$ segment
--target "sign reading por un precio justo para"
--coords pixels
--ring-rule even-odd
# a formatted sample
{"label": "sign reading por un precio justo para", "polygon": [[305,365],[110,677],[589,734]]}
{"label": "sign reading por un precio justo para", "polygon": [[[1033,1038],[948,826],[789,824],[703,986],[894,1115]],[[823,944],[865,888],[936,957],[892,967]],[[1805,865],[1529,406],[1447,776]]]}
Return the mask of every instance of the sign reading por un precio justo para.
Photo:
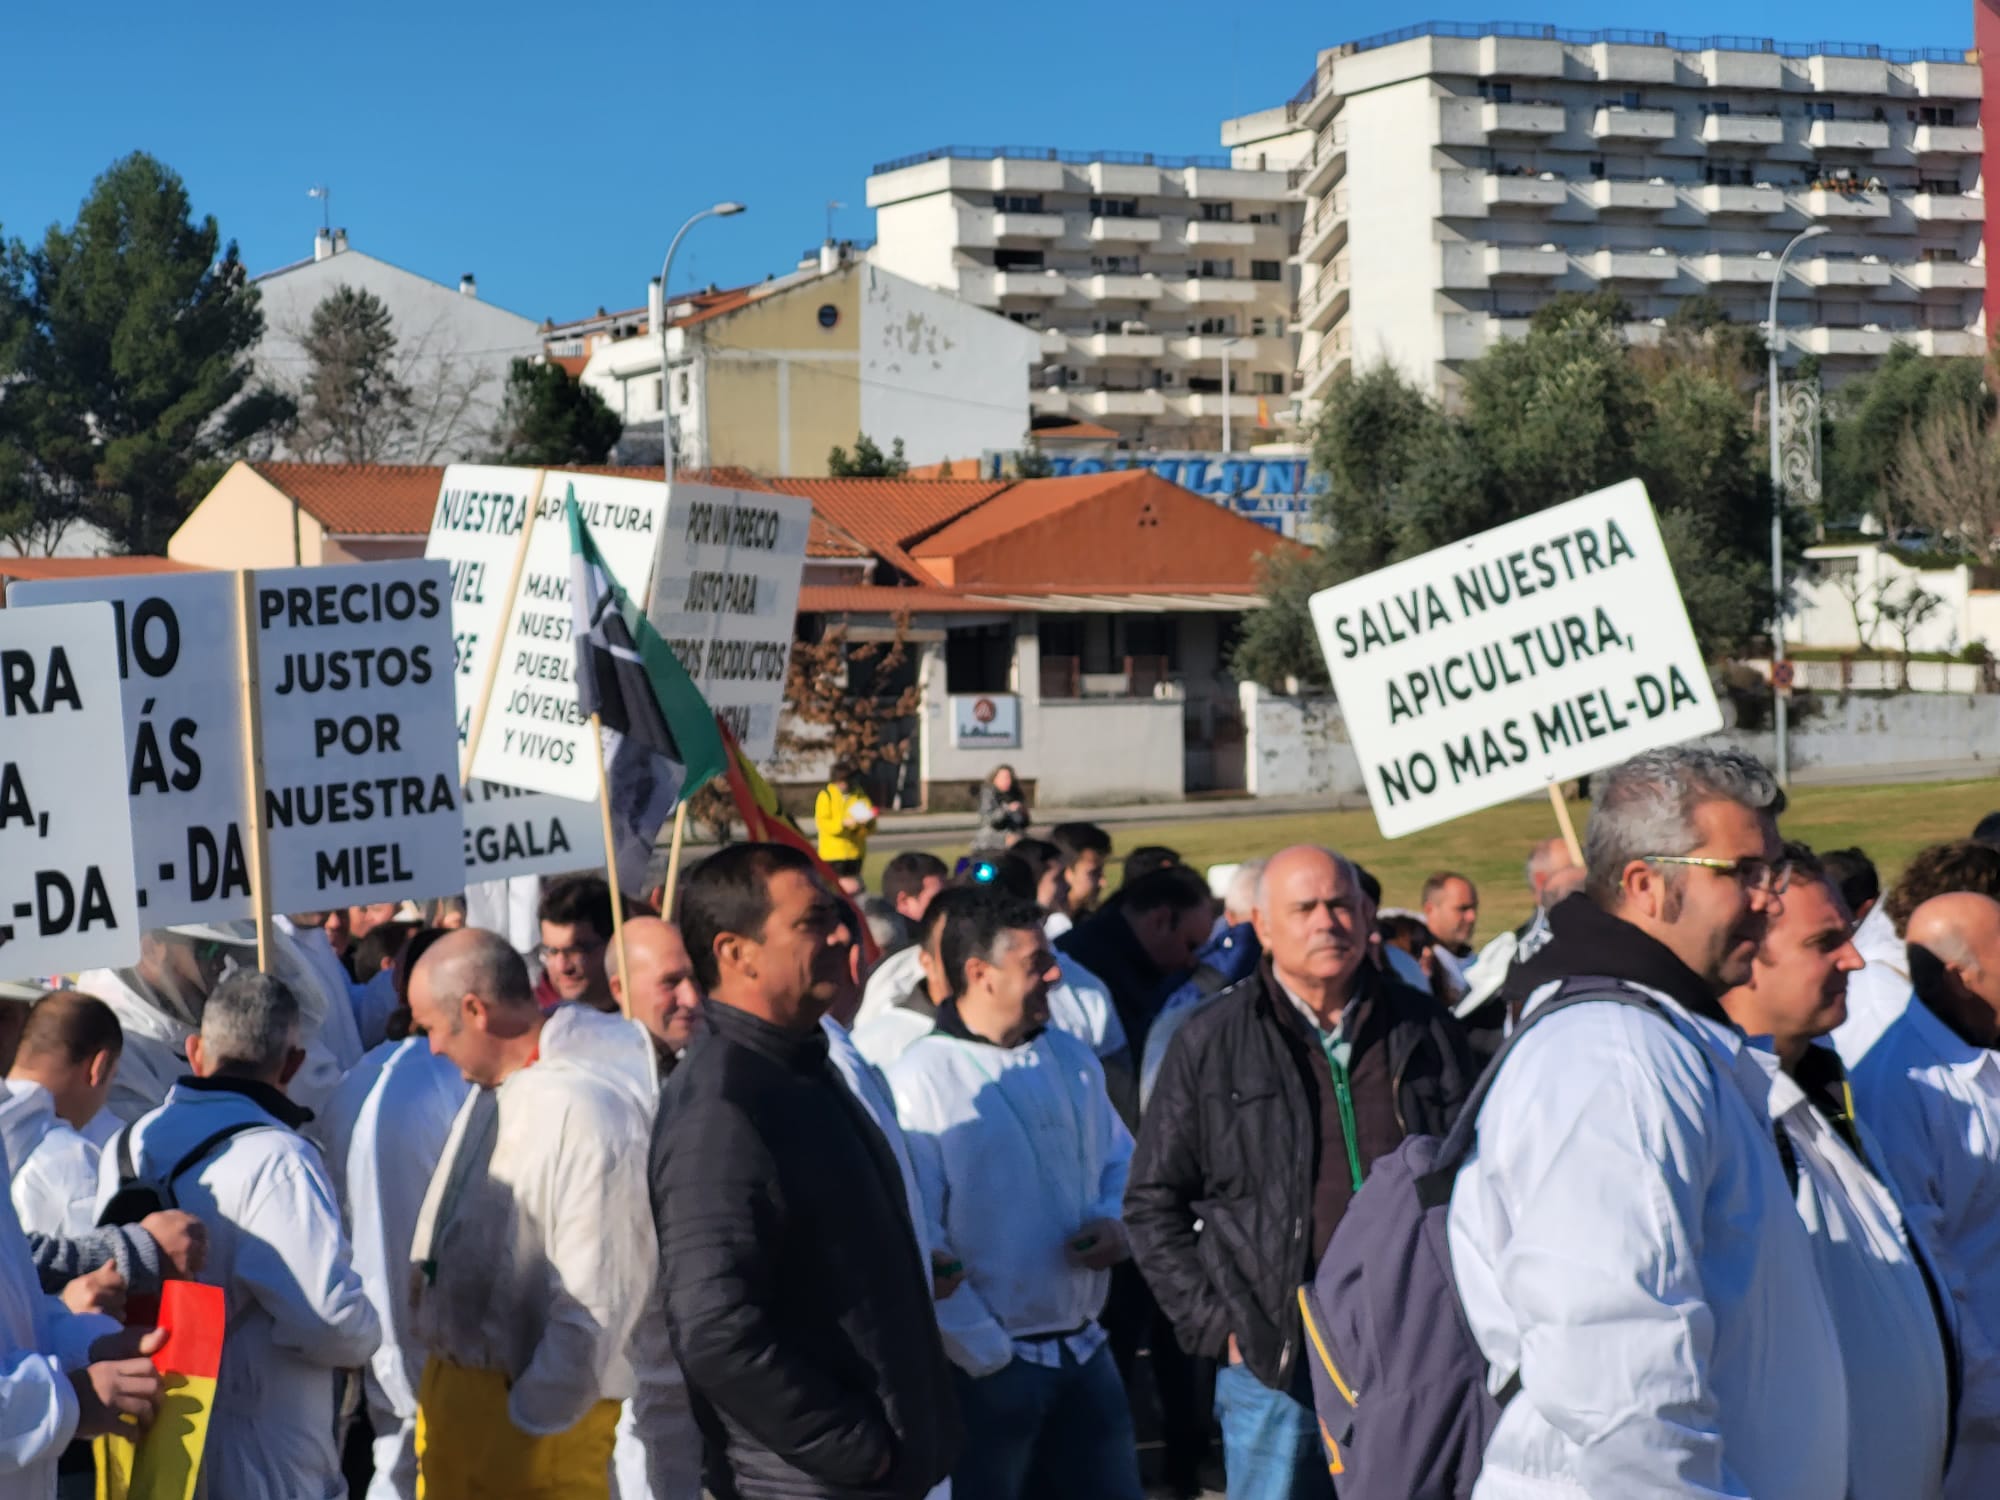
{"label": "sign reading por un precio justo para", "polygon": [[1605,767],[1644,750],[1719,731],[1722,721],[1644,486],[1632,479],[1314,595],[1310,612],[1383,835],[1401,836]]}
{"label": "sign reading por un precio justo para", "polygon": [[0,978],[25,979],[92,966],[125,966],[138,960],[142,925],[133,875],[131,804],[125,794],[126,762],[116,631],[112,609],[104,603],[84,603],[0,612]]}

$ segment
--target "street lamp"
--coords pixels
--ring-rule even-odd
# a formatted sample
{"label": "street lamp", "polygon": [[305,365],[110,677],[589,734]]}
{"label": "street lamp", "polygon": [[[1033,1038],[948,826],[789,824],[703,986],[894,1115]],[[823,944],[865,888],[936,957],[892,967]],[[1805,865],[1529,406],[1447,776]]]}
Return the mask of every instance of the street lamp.
{"label": "street lamp", "polygon": [[1220,344],[1222,396],[1222,452],[1225,458],[1231,453],[1232,428],[1232,395],[1230,375],[1230,350],[1236,343],[1244,341],[1239,337],[1231,336]]}
{"label": "street lamp", "polygon": [[1784,489],[1780,470],[1779,431],[1779,358],[1782,340],[1778,319],[1779,296],[1788,259],[1802,243],[1828,233],[1824,225],[1811,225],[1794,236],[1779,255],[1772,282],[1767,329],[1768,366],[1767,421],[1769,436],[1769,465],[1773,494],[1771,525],[1771,559],[1773,591],[1773,677],[1775,716],[1776,776],[1781,787],[1789,784],[1788,702],[1785,688],[1778,681],[1786,657],[1783,635],[1784,591],[1783,545]]}
{"label": "street lamp", "polygon": [[677,453],[673,435],[668,394],[668,319],[666,310],[669,305],[669,277],[672,261],[682,239],[696,223],[706,218],[734,216],[745,212],[746,204],[725,200],[694,214],[683,223],[670,241],[661,272],[661,315],[658,333],[662,356],[661,392],[664,478],[670,483],[677,471]]}

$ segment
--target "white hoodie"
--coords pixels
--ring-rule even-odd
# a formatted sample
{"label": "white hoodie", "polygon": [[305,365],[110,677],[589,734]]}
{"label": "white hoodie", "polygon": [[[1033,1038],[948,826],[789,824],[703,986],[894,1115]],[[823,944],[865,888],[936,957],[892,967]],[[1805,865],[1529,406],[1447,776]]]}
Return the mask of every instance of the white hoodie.
{"label": "white hoodie", "polygon": [[[507,1414],[518,1430],[541,1437],[568,1430],[599,1401],[628,1399],[636,1388],[630,1346],[635,1323],[654,1289],[657,1247],[647,1176],[652,1111],[650,1045],[627,1021],[577,1005],[563,1005],[543,1025],[538,1059],[494,1088],[470,1092],[427,1192],[411,1253],[422,1279],[414,1315],[419,1337],[428,1353],[466,1367],[502,1371],[511,1383]],[[456,1174],[464,1183],[449,1207],[445,1190]]]}
{"label": "white hoodie", "polygon": [[[255,1127],[228,1139],[171,1185],[175,1203],[208,1226],[208,1254],[199,1280],[225,1290],[228,1318],[204,1467],[209,1494],[231,1500],[335,1500],[345,1494],[335,1433],[339,1372],[365,1364],[379,1343],[380,1325],[353,1267],[331,1183],[317,1149],[282,1121],[295,1115],[288,1101],[260,1084],[217,1078],[176,1083],[163,1106],[133,1126],[133,1157],[138,1176],[158,1181],[195,1147],[219,1130],[242,1122]],[[116,1147],[100,1163],[99,1209],[120,1186]]]}
{"label": "white hoodie", "polygon": [[11,1198],[25,1231],[60,1237],[77,1237],[95,1227],[99,1149],[57,1115],[54,1097],[42,1085],[26,1080],[0,1080],[0,1143],[11,1178]]}

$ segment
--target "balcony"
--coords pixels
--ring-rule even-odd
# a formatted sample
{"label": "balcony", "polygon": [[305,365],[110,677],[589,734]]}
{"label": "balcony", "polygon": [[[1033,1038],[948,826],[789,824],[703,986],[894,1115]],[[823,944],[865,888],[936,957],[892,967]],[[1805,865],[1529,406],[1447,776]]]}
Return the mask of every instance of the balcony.
{"label": "balcony", "polygon": [[1689,266],[1700,279],[1711,284],[1770,284],[1774,279],[1777,261],[1775,256],[1733,255],[1712,253],[1690,260]]}
{"label": "balcony", "polygon": [[1321,260],[1344,244],[1347,236],[1347,218],[1344,205],[1328,200],[1306,222],[1301,231],[1299,243],[1301,260],[1309,264]]}
{"label": "balcony", "polygon": [[1673,139],[1676,127],[1675,113],[1669,109],[1628,108],[1619,106],[1604,106],[1595,111],[1590,134],[1601,140],[1661,141]]}
{"label": "balcony", "polygon": [[1801,210],[1813,219],[1852,220],[1888,218],[1891,212],[1891,204],[1886,192],[1843,192],[1817,187],[1801,195]]}
{"label": "balcony", "polygon": [[1482,198],[1486,206],[1551,208],[1559,206],[1567,200],[1567,186],[1563,180],[1552,177],[1502,175],[1494,174],[1485,176],[1482,186]]}
{"label": "balcony", "polygon": [[1311,153],[1287,174],[1287,183],[1309,197],[1321,194],[1344,174],[1346,154],[1346,125],[1344,120],[1336,120],[1316,138]]}
{"label": "balcony", "polygon": [[1795,272],[1809,285],[1817,287],[1852,287],[1881,288],[1889,286],[1892,280],[1892,268],[1888,263],[1877,260],[1816,256],[1792,262]]}
{"label": "balcony", "polygon": [[1055,272],[1046,270],[1011,270],[995,272],[993,278],[993,293],[997,298],[1016,297],[1051,299],[1061,295],[1065,288],[1064,278]]}
{"label": "balcony", "polygon": [[1040,332],[1041,353],[1048,358],[1061,358],[1067,356],[1069,345],[1067,335],[1059,330],[1045,329]]}
{"label": "balcony", "polygon": [[1298,304],[1303,314],[1301,324],[1303,328],[1322,331],[1329,327],[1346,308],[1350,287],[1348,266],[1343,262],[1325,266],[1315,283],[1301,288]]}
{"label": "balcony", "polygon": [[1045,240],[1061,238],[1065,228],[1063,215],[1052,213],[998,212],[993,217],[993,232],[995,240]]}
{"label": "balcony", "polygon": [[1072,400],[1073,409],[1092,416],[1156,417],[1166,414],[1165,399],[1159,390],[1091,390],[1078,393]]}
{"label": "balcony", "polygon": [[1232,366],[1245,369],[1259,364],[1274,367],[1289,360],[1289,347],[1283,340],[1246,335],[1208,334],[1170,340],[1166,349],[1170,356],[1190,363],[1219,363],[1226,347]]}
{"label": "balcony", "polygon": [[1086,277],[1077,278],[1076,286],[1093,301],[1152,301],[1163,295],[1164,285],[1156,274],[1096,273]]}
{"label": "balcony", "polygon": [[1311,353],[1302,357],[1296,391],[1302,399],[1320,399],[1333,380],[1351,369],[1351,338],[1348,329],[1341,328],[1330,331]]}
{"label": "balcony", "polygon": [[1706,144],[1775,145],[1782,143],[1784,136],[1783,120],[1775,115],[1730,114],[1714,113],[1704,118],[1700,139]]}
{"label": "balcony", "polygon": [[1486,245],[1482,256],[1485,273],[1490,278],[1550,278],[1562,275],[1568,270],[1569,258],[1561,249]]}
{"label": "balcony", "polygon": [[1676,190],[1671,183],[1660,181],[1596,179],[1588,184],[1585,195],[1590,203],[1599,210],[1626,210],[1656,212],[1670,210],[1676,206]]}
{"label": "balcony", "polygon": [[1197,247],[1218,246],[1244,247],[1255,243],[1258,224],[1190,219],[1186,224],[1185,241],[1188,245]]}
{"label": "balcony", "polygon": [[1775,186],[1739,184],[1735,185],[1708,183],[1695,190],[1691,196],[1696,207],[1708,215],[1770,216],[1784,212],[1784,192]]}
{"label": "balcony", "polygon": [[[1189,392],[1177,399],[1176,404],[1184,415],[1194,418],[1221,418],[1226,404],[1232,418],[1238,420],[1253,420],[1257,417],[1258,397],[1254,394],[1235,392],[1226,396],[1219,392]],[[1270,396],[1263,399],[1276,403],[1282,401],[1282,397]]]}
{"label": "balcony", "polygon": [[1917,262],[1900,268],[1899,275],[1910,286],[1922,291],[1983,289],[1985,282],[1983,265],[1957,261],[1934,260]]}
{"label": "balcony", "polygon": [[1922,221],[1941,222],[1980,222],[1984,216],[1983,197],[1970,194],[1942,194],[1920,193],[1911,196],[1907,201],[1915,218]]}
{"label": "balcony", "polygon": [[1443,319],[1442,338],[1442,358],[1448,361],[1462,361],[1480,358],[1494,345],[1506,339],[1518,339],[1526,336],[1530,320],[1523,318],[1499,318],[1477,313],[1465,314],[1446,314]]}
{"label": "balcony", "polygon": [[1811,124],[1808,135],[1808,144],[1815,150],[1882,151],[1889,147],[1889,126],[1883,122],[1849,119],[1816,119]]}
{"label": "balcony", "polygon": [[1565,128],[1565,112],[1561,103],[1545,102],[1486,102],[1481,111],[1481,127],[1489,135],[1551,136],[1561,134]]}
{"label": "balcony", "polygon": [[1069,415],[1071,411],[1071,397],[1069,392],[1061,387],[1036,387],[1031,390],[1030,403],[1032,413],[1036,415]]}
{"label": "balcony", "polygon": [[1152,334],[1129,334],[1097,333],[1077,338],[1078,350],[1091,359],[1100,361],[1118,359],[1153,359],[1162,355],[1165,347],[1164,336]]}
{"label": "balcony", "polygon": [[[1258,283],[1247,279],[1208,276],[1204,277],[1190,277],[1181,283],[1181,297],[1188,305],[1201,305],[1246,303],[1256,300]],[[1271,290],[1279,292],[1283,290],[1282,283],[1270,283]]]}
{"label": "balcony", "polygon": [[1819,356],[1878,357],[1887,354],[1895,339],[1895,335],[1882,328],[1868,328],[1816,326],[1790,332],[1787,336],[1801,347]]}
{"label": "balcony", "polygon": [[1972,330],[1936,328],[1919,330],[1901,337],[1916,346],[1922,354],[1938,357],[1978,357],[1987,353],[1985,342],[1980,334]]}
{"label": "balcony", "polygon": [[1913,134],[1911,149],[1917,155],[1940,154],[1979,155],[1983,148],[1983,131],[1977,126],[1918,125]]}
{"label": "balcony", "polygon": [[1160,168],[1151,165],[1100,161],[1089,162],[1085,174],[1091,192],[1098,196],[1111,195],[1134,197],[1157,197],[1162,192],[1162,177]]}
{"label": "balcony", "polygon": [[1087,234],[1090,241],[1096,244],[1150,244],[1158,241],[1162,234],[1162,224],[1158,218],[1127,216],[1097,216],[1090,220]]}
{"label": "balcony", "polygon": [[1623,281],[1665,282],[1673,279],[1680,273],[1677,257],[1663,251],[1622,251],[1603,249],[1593,253],[1583,262],[1591,274],[1602,280]]}

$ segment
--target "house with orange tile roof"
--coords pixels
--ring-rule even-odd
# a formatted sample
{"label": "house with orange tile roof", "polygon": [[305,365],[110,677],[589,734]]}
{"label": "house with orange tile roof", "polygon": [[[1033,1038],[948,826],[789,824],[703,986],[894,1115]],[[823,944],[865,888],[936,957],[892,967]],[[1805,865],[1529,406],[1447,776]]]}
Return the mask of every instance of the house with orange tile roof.
{"label": "house with orange tile roof", "polygon": [[614,455],[622,461],[659,459],[662,391],[675,427],[682,466],[735,466],[787,476],[825,474],[831,450],[865,434],[887,451],[898,438],[913,466],[1021,445],[1029,427],[1028,370],[1042,358],[1038,336],[951,293],[925,287],[856,256],[848,245],[829,244],[793,273],[718,296],[701,307],[678,303],[665,318],[667,379],[663,389],[661,339],[650,333],[597,346],[580,376],[624,419],[627,434]]}

